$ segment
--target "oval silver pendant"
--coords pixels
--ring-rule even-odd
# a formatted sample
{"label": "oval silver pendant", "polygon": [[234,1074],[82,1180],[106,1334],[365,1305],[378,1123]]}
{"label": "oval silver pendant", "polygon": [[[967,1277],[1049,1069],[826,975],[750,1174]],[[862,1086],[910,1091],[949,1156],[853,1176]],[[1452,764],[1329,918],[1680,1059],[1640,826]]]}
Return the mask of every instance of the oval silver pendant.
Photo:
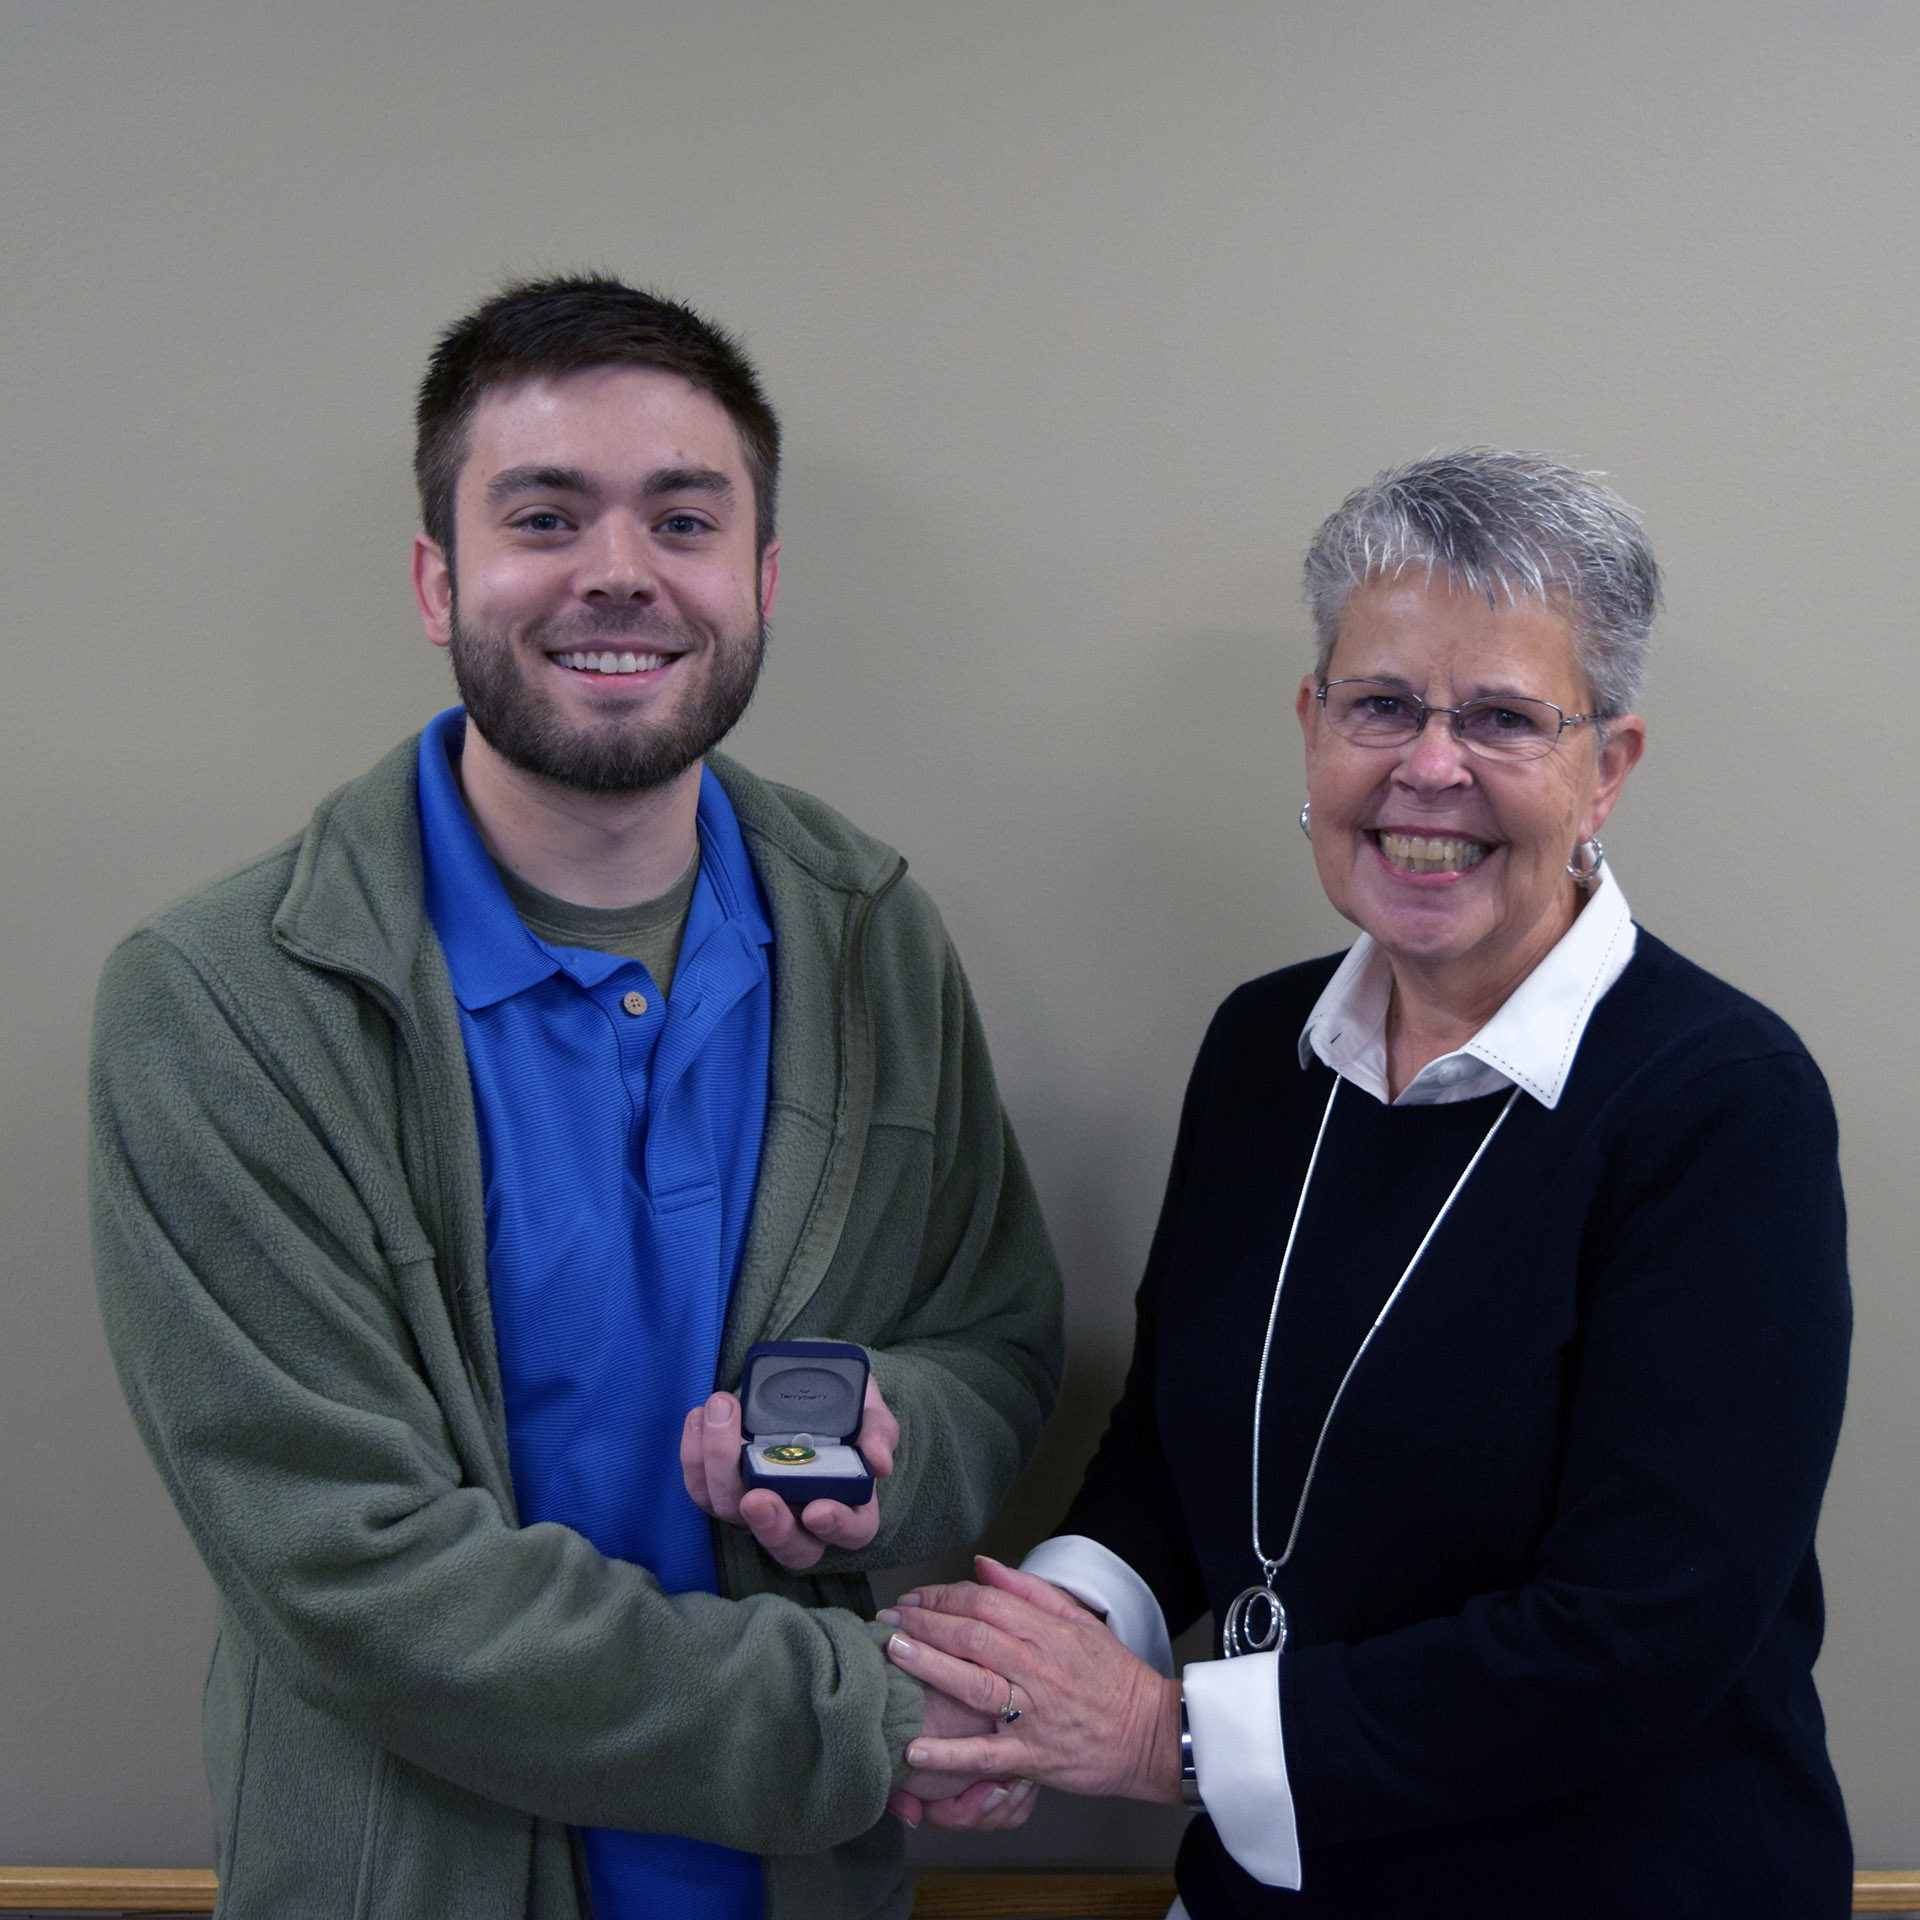
{"label": "oval silver pendant", "polygon": [[1283,1602],[1270,1588],[1263,1585],[1246,1588],[1230,1605],[1223,1628],[1224,1655],[1228,1658],[1269,1651],[1284,1651],[1288,1633],[1287,1615]]}

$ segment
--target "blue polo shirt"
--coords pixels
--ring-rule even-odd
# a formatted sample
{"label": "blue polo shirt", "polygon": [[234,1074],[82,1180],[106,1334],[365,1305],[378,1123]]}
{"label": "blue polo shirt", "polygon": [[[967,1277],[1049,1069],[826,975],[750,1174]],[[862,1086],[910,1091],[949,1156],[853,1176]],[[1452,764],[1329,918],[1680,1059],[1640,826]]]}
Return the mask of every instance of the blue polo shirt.
{"label": "blue polo shirt", "polygon": [[[665,1592],[718,1591],[708,1520],[686,1495],[677,1459],[683,1416],[712,1391],[727,1303],[739,1266],[765,1127],[772,1012],[769,918],[731,806],[711,771],[703,772],[697,808],[701,860],[669,997],[637,961],[542,942],[520,922],[465,805],[454,773],[466,719],[458,707],[438,716],[422,735],[418,780],[428,913],[445,952],[462,1021],[484,1165],[490,1291],[502,1375],[513,1481],[522,1524],[551,1520],[578,1530],[604,1554],[647,1568]],[[764,1901],[757,1857],[680,1837],[583,1828],[597,1920],[634,1920],[671,1911],[677,1920],[758,1920]]]}

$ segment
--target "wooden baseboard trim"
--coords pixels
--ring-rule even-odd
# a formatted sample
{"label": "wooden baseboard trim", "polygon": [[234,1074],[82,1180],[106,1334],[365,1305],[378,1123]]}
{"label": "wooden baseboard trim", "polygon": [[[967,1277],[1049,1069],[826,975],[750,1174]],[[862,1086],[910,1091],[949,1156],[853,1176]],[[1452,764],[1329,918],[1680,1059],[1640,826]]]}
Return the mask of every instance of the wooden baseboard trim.
{"label": "wooden baseboard trim", "polygon": [[1901,1913],[1920,1910],[1920,1870],[1863,1870],[1854,1875],[1853,1912]]}
{"label": "wooden baseboard trim", "polygon": [[[1161,1920],[1173,1898],[1173,1879],[1164,1875],[948,1872],[923,1872],[916,1876],[915,1920]],[[213,1912],[216,1878],[208,1871],[44,1868],[0,1868],[0,1912],[103,1912],[127,1914],[205,1915]],[[1866,1870],[1855,1874],[1853,1908],[1856,1913],[1920,1912],[1920,1870]]]}
{"label": "wooden baseboard trim", "polygon": [[0,1867],[0,1911],[81,1911],[160,1914],[209,1914],[213,1911],[217,1882],[212,1871]]}
{"label": "wooden baseboard trim", "polygon": [[948,1872],[916,1872],[914,1920],[1164,1920],[1175,1891],[1172,1875]]}

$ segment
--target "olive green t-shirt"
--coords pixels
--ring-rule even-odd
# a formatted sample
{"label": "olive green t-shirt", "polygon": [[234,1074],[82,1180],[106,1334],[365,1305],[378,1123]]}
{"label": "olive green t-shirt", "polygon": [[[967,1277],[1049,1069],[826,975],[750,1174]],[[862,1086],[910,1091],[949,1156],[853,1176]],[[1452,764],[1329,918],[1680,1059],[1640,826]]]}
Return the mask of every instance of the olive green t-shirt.
{"label": "olive green t-shirt", "polygon": [[574,904],[538,889],[496,862],[496,870],[521,921],[540,939],[551,944],[607,953],[643,964],[663,997],[668,996],[699,870],[698,850],[681,877],[662,895],[630,906],[605,909]]}

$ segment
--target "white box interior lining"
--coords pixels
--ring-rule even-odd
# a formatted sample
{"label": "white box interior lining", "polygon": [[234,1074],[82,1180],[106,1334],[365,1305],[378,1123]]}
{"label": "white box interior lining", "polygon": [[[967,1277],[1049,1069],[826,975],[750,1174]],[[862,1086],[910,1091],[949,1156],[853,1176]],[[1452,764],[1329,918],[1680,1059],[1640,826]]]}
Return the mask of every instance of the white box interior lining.
{"label": "white box interior lining", "polygon": [[[807,1434],[781,1435],[756,1435],[751,1444],[755,1471],[765,1476],[794,1475],[833,1478],[865,1479],[868,1470],[853,1445],[823,1442]],[[807,1445],[815,1448],[815,1457],[804,1461],[786,1462],[767,1459],[769,1448],[793,1444]]]}

